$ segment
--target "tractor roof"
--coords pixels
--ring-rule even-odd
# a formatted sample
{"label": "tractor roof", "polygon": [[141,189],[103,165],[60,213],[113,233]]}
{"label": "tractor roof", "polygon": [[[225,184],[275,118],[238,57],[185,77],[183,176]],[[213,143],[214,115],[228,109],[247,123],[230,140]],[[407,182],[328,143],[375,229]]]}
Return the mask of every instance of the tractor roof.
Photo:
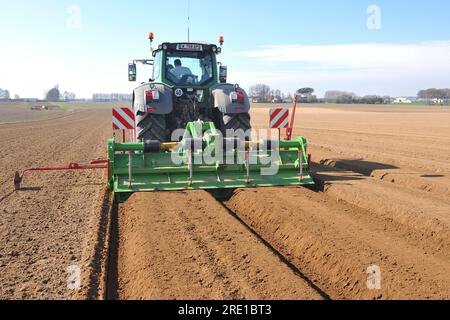
{"label": "tractor roof", "polygon": [[214,44],[203,42],[166,42],[159,45],[157,50],[155,50],[155,52],[161,50],[182,51],[193,52],[197,52],[201,51],[203,52],[208,51],[206,52],[212,51],[216,53],[220,53],[221,52],[221,48]]}

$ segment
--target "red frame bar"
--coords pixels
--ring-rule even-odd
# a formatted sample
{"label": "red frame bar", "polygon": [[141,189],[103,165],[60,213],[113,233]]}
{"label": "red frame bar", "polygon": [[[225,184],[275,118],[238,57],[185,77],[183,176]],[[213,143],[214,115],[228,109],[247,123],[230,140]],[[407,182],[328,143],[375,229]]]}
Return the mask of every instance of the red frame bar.
{"label": "red frame bar", "polygon": [[107,169],[108,180],[109,179],[110,173],[110,165],[108,160],[93,160],[83,163],[71,163],[67,166],[53,167],[29,168],[24,169],[21,173],[17,172],[14,179],[14,182],[16,190],[20,190],[20,185],[22,182],[23,178],[26,173],[37,171],[58,171],[81,170],[94,170]]}
{"label": "red frame bar", "polygon": [[70,163],[68,166],[54,167],[30,168],[24,169],[21,176],[28,172],[35,171],[54,171],[75,170],[89,170],[104,169],[108,169],[108,165],[109,161],[107,160],[92,160],[94,161],[90,161],[88,164]]}
{"label": "red frame bar", "polygon": [[290,141],[292,138],[293,130],[295,122],[296,111],[298,100],[298,96],[296,95],[294,99],[294,105],[289,128],[287,129],[287,133],[286,140]]}
{"label": "red frame bar", "polygon": [[67,166],[53,167],[30,168],[27,168],[23,170],[20,176],[21,180],[25,174],[29,172],[40,171],[60,171],[83,170],[91,170],[108,169],[108,177],[109,175],[109,161],[107,160],[91,160],[93,161],[89,161],[87,164],[79,163],[71,163]]}

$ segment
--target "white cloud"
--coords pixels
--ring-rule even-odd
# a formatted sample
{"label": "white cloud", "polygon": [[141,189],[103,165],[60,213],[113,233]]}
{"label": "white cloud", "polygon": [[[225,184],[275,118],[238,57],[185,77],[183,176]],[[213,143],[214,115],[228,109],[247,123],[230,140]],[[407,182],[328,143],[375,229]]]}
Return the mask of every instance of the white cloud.
{"label": "white cloud", "polygon": [[[296,85],[313,85],[322,92],[328,89],[341,89],[356,91],[360,94],[367,94],[414,95],[419,89],[431,87],[450,87],[450,41],[437,41],[412,44],[359,44],[337,45],[287,45],[265,46],[258,50],[239,52],[238,57],[252,59],[253,62],[264,66],[264,71],[253,70],[248,72],[235,73],[234,76],[239,77],[242,83],[266,82],[270,85],[281,88],[286,87],[290,90],[296,89]],[[291,69],[285,72],[286,66]]]}
{"label": "white cloud", "polygon": [[240,56],[245,57],[256,58],[263,62],[304,62],[330,68],[385,68],[393,66],[398,67],[413,67],[418,63],[422,63],[426,65],[450,67],[450,41],[442,41],[440,42],[430,42],[415,44],[360,44],[338,45],[290,45],[268,46],[262,47],[261,50],[241,52]]}
{"label": "white cloud", "polygon": [[[283,45],[262,47],[258,50],[247,51],[236,54],[226,53],[229,58],[229,81],[247,88],[256,83],[262,82],[285,91],[294,91],[300,87],[313,86],[319,95],[330,89],[353,91],[360,95],[373,94],[400,96],[415,95],[419,89],[434,87],[450,87],[450,41],[408,44],[360,44],[326,45]],[[66,52],[62,49],[55,48],[33,47],[28,48],[24,46],[5,46],[2,50],[2,58],[0,62],[0,88],[9,89],[12,94],[18,93],[23,97],[43,97],[44,90],[58,84],[64,90],[75,92],[78,97],[90,97],[93,92],[130,92],[137,83],[128,83],[126,69],[129,57],[114,58],[89,52]],[[138,69],[142,82],[150,74],[148,70]]]}

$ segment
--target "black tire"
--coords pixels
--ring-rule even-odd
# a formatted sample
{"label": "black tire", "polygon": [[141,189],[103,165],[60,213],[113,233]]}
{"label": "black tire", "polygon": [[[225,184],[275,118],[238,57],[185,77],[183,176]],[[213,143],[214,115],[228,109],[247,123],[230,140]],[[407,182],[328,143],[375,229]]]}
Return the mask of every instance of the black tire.
{"label": "black tire", "polygon": [[225,136],[226,134],[227,129],[228,130],[232,130],[236,131],[238,130],[242,130],[245,132],[251,130],[251,117],[249,113],[242,113],[238,114],[227,114],[223,115],[222,131]]}
{"label": "black tire", "polygon": [[169,142],[170,138],[170,132],[167,128],[166,119],[165,115],[149,115],[142,119],[138,126],[140,132],[137,140],[143,141],[148,140],[156,140],[162,142]]}
{"label": "black tire", "polygon": [[170,119],[167,124],[167,125],[172,131],[180,129],[186,129],[188,123],[197,121],[200,117],[199,115],[194,113],[187,108],[181,112],[177,112],[180,110],[176,110],[168,116]]}

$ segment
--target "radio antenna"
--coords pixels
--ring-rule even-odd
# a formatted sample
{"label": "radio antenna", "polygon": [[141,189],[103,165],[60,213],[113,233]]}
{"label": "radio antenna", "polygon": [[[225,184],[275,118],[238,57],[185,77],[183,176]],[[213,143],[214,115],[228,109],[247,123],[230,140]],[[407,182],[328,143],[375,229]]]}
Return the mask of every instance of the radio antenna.
{"label": "radio antenna", "polygon": [[190,43],[190,0],[188,0],[188,18],[187,16],[188,22],[188,43]]}

